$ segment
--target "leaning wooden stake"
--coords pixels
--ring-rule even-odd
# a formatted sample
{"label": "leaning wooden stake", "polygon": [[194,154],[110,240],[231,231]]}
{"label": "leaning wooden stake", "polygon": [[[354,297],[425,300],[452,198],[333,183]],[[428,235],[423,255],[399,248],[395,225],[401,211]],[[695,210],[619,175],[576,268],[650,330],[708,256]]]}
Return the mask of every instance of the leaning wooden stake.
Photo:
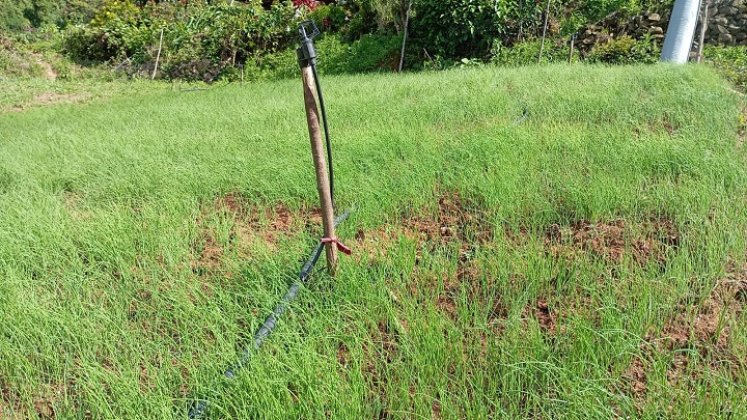
{"label": "leaning wooden stake", "polygon": [[160,32],[160,37],[159,46],[155,63],[151,79],[154,80],[157,74],[161,54],[162,50],[164,33],[164,29],[162,28]]}
{"label": "leaning wooden stake", "polygon": [[[305,105],[313,159],[315,167],[317,184],[322,212],[322,219],[325,238],[336,238],[334,222],[334,212],[327,169],[327,165],[320,124],[319,113],[316,100],[316,91],[313,71],[309,65],[301,68],[302,74]],[[336,243],[326,243],[326,249],[327,265],[329,274],[334,276],[336,272],[338,263]]]}

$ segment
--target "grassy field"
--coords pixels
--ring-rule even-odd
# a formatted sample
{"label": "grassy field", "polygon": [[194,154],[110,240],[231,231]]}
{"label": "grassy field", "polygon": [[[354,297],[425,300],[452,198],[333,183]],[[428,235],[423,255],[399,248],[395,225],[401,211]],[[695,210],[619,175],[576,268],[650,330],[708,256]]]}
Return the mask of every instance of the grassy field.
{"label": "grassy field", "polygon": [[655,66],[614,68],[553,66],[507,70],[487,68],[416,74],[324,78],[337,163],[338,205],[358,208],[339,234],[354,250],[334,280],[318,271],[261,351],[231,384],[218,379],[288,287],[320,233],[316,194],[299,81],[217,87],[202,91],[180,92],[164,87],[0,114],[0,418],[167,418],[184,416],[191,397],[209,396],[215,418],[305,418],[672,417],[743,416],[747,411],[747,266],[747,168],[741,100],[708,68]]}

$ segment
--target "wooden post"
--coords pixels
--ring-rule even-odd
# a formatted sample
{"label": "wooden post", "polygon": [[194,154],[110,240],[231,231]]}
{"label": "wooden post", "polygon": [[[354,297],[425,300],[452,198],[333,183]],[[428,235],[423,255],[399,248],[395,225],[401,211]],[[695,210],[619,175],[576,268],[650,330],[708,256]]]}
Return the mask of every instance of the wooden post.
{"label": "wooden post", "polygon": [[547,30],[550,10],[551,0],[548,0],[547,3],[545,12],[543,29],[540,49],[538,57],[538,63],[541,63],[541,61],[543,54]]}
{"label": "wooden post", "polygon": [[703,61],[703,53],[706,33],[708,28],[709,14],[709,8],[712,0],[707,0],[704,5],[704,9],[701,16],[701,28],[698,47],[697,56],[697,62],[700,63]]}
{"label": "wooden post", "polygon": [[[321,205],[324,234],[326,238],[336,238],[334,222],[334,212],[327,169],[327,165],[320,124],[319,113],[316,100],[316,91],[313,70],[308,65],[301,68],[302,74],[305,106],[313,159],[316,173],[317,186]],[[333,277],[336,273],[338,261],[336,243],[326,243],[327,266],[329,274]]]}
{"label": "wooden post", "polygon": [[404,63],[405,53],[409,29],[409,20],[413,1],[411,0],[408,2],[408,6],[405,11],[403,40],[401,48],[401,52],[399,64],[398,68],[398,72],[402,72]]}
{"label": "wooden post", "polygon": [[154,80],[157,74],[162,48],[163,43],[164,29],[162,28],[160,32],[160,37],[159,46],[155,63],[151,79]]}
{"label": "wooden post", "polygon": [[569,64],[572,63],[573,56],[576,38],[576,34],[574,33],[571,38],[570,45],[569,60]]}

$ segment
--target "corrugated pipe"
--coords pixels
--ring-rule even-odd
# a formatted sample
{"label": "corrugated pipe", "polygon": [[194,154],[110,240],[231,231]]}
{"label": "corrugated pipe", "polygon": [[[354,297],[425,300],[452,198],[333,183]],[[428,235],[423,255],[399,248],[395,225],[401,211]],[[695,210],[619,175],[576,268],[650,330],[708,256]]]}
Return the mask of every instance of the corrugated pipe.
{"label": "corrugated pipe", "polygon": [[680,64],[684,64],[688,61],[700,10],[701,0],[676,0],[672,12],[662,50],[661,59],[662,62],[670,62]]}

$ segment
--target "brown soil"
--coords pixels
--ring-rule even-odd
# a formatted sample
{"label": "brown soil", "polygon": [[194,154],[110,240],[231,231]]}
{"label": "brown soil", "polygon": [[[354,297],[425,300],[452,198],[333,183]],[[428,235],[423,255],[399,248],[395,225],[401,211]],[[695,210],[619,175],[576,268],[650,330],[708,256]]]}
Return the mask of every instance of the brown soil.
{"label": "brown soil", "polygon": [[348,365],[350,358],[350,352],[348,348],[345,344],[341,342],[338,346],[337,355],[337,359],[340,365],[346,368]]}
{"label": "brown soil", "polygon": [[70,192],[65,192],[62,199],[64,206],[72,218],[77,221],[81,221],[91,218],[91,212],[82,209],[80,203],[81,205],[82,198],[79,194]]}
{"label": "brown soil", "polygon": [[436,303],[437,308],[442,312],[446,314],[453,320],[457,320],[457,305],[453,295],[448,292],[442,295],[438,296]]}
{"label": "brown soil", "polygon": [[66,93],[44,92],[39,94],[24,104],[15,106],[14,110],[21,111],[31,107],[40,106],[46,106],[60,104],[72,104],[81,103],[91,98],[90,93]]}
{"label": "brown soil", "polygon": [[545,230],[544,241],[547,252],[554,257],[572,260],[584,254],[590,254],[604,259],[612,263],[618,264],[622,262],[626,253],[631,253],[632,258],[641,266],[652,260],[665,264],[667,249],[679,247],[680,237],[678,230],[672,221],[667,219],[658,219],[631,226],[625,220],[619,219],[608,222],[600,222],[593,224],[587,221],[580,221],[568,226],[552,224]]}
{"label": "brown soil", "polygon": [[[280,239],[300,232],[303,228],[298,221],[303,220],[313,219],[315,210],[310,210],[308,214],[296,214],[282,204],[263,208],[250,204],[238,194],[231,193],[216,198],[210,205],[203,208],[196,222],[200,229],[200,236],[193,253],[196,257],[192,260],[192,270],[198,273],[220,271],[224,254],[229,251],[219,241],[214,230],[206,225],[206,221],[211,215],[218,214],[232,219],[233,226],[227,246],[234,248],[241,254],[249,255],[258,241],[270,250],[277,250]],[[269,221],[264,224],[263,220]]]}
{"label": "brown soil", "polygon": [[[450,191],[441,191],[437,196],[437,213],[425,209],[402,217],[402,222],[395,227],[384,227],[369,231],[359,230],[355,236],[362,254],[368,256],[371,263],[387,253],[392,244],[402,237],[408,238],[417,242],[415,265],[417,272],[423,250],[428,249],[432,250],[452,244],[458,244],[459,254],[455,278],[444,277],[432,279],[430,273],[426,278],[426,287],[435,288],[442,279],[444,289],[436,297],[435,306],[454,320],[457,315],[457,306],[456,299],[463,283],[472,283],[479,279],[480,270],[472,261],[471,256],[479,245],[493,241],[493,226],[486,222],[485,214],[476,210],[464,201],[458,192]],[[417,286],[414,282],[411,287],[412,296],[418,296]]]}
{"label": "brown soil", "polygon": [[432,419],[436,420],[442,418],[442,411],[440,402],[438,400],[434,400],[432,403]]}
{"label": "brown soil", "polygon": [[35,396],[33,406],[34,404],[34,410],[38,417],[42,419],[53,419],[57,417],[57,412],[55,407],[64,399],[65,386],[58,384],[48,384],[43,386],[40,392]]}
{"label": "brown soil", "polygon": [[539,298],[532,309],[534,316],[537,320],[542,331],[547,334],[554,335],[557,329],[557,314],[555,311],[551,311],[545,298]]}
{"label": "brown soil", "polygon": [[[645,125],[643,129],[653,133],[664,131],[671,136],[675,134],[680,130],[677,124],[671,120],[671,117],[665,113],[661,118],[655,121],[652,121]],[[639,138],[642,130],[637,126],[634,130],[635,137]]]}
{"label": "brown soil", "polygon": [[378,329],[380,342],[379,343],[381,347],[383,359],[387,363],[391,363],[394,359],[398,349],[398,334],[393,330],[388,322],[381,319],[378,324]]}
{"label": "brown soil", "polygon": [[696,349],[704,356],[710,355],[725,356],[729,353],[729,339],[731,331],[730,321],[743,312],[747,294],[747,267],[737,272],[732,272],[725,278],[719,281],[694,316],[686,316],[686,308],[680,308],[676,315],[667,322],[662,331],[661,345],[668,350],[687,349]]}
{"label": "brown soil", "polygon": [[646,370],[643,361],[639,358],[635,357],[623,376],[623,377],[629,385],[629,391],[637,401],[643,400],[647,391],[647,379]]}
{"label": "brown soil", "polygon": [[7,383],[0,377],[0,419],[13,418],[17,418],[22,410],[20,404],[20,397],[14,387]]}
{"label": "brown soil", "polygon": [[[643,353],[649,357],[664,353],[671,354],[671,363],[667,372],[667,380],[672,387],[683,380],[687,380],[693,350],[705,360],[710,361],[710,365],[702,368],[719,369],[725,366],[733,376],[739,375],[746,362],[732,352],[730,345],[731,328],[742,312],[747,301],[747,265],[741,268],[731,267],[727,275],[717,283],[703,303],[694,314],[687,315],[688,308],[682,305],[677,308],[675,315],[666,322],[659,336],[648,335],[642,347]],[[646,367],[640,358],[634,358],[624,377],[630,385],[632,394],[640,401],[646,394]],[[697,376],[697,371],[689,374]]]}
{"label": "brown soil", "polygon": [[404,226],[409,229],[420,234],[423,239],[436,243],[446,243],[452,241],[458,241],[471,244],[490,242],[493,238],[492,226],[485,222],[485,215],[481,212],[472,210],[462,199],[458,192],[440,192],[438,199],[438,213],[436,217],[421,216],[429,212],[424,211],[405,220]]}
{"label": "brown soil", "polygon": [[75,383],[70,383],[66,385],[57,383],[44,384],[39,390],[34,392],[33,399],[33,414],[26,408],[21,405],[21,399],[20,395],[5,383],[0,382],[0,419],[15,419],[28,418],[51,419],[57,418],[57,410],[59,405],[65,398],[64,392],[72,387]]}

